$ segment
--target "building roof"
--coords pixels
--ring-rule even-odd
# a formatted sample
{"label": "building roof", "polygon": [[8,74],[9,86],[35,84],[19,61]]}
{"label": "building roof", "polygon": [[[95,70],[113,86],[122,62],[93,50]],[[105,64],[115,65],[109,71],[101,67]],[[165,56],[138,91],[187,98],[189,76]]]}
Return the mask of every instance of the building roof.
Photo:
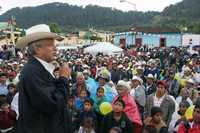
{"label": "building roof", "polygon": [[179,29],[178,28],[164,27],[134,27],[130,29],[132,30],[131,31],[135,32],[150,33],[158,34],[161,33],[181,33]]}

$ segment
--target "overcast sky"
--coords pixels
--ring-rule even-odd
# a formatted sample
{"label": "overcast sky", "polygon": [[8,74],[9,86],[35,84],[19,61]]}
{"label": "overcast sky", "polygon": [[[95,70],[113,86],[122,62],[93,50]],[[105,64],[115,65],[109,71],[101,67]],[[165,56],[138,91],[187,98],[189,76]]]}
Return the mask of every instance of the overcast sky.
{"label": "overcast sky", "polygon": [[[0,14],[12,8],[16,7],[35,6],[47,3],[58,2],[68,3],[74,5],[85,6],[89,4],[102,6],[105,7],[111,7],[125,11],[133,10],[134,9],[134,5],[135,3],[136,4],[136,9],[140,11],[150,11],[148,10],[155,11],[161,11],[167,6],[171,4],[174,4],[183,0],[125,0],[128,2],[120,2],[120,0],[0,0],[0,5],[2,8],[0,12]],[[132,4],[130,3],[134,3],[134,4]]]}

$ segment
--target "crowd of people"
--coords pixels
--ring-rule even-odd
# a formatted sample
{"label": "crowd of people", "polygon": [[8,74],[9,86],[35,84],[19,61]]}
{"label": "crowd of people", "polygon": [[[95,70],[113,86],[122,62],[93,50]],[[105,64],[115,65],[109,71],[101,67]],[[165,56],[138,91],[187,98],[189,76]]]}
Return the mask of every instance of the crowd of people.
{"label": "crowd of people", "polygon": [[[178,48],[175,47],[171,48],[135,48],[126,50],[125,55],[104,55],[100,53],[94,57],[88,53],[84,53],[82,49],[74,50],[63,50],[59,51],[59,58],[52,62],[55,68],[52,74],[54,78],[59,78],[59,69],[61,62],[67,62],[71,70],[68,86],[69,90],[66,94],[66,105],[72,124],[69,125],[74,133],[162,133],[200,133],[200,101],[199,97],[200,83],[200,60],[199,51],[192,53],[188,52],[186,48],[180,47]],[[20,117],[18,100],[19,98],[19,82],[21,79],[21,72],[26,64],[28,59],[28,53],[16,50],[15,56],[12,56],[12,50],[8,55],[8,50],[2,47],[0,53],[0,130],[1,133],[10,133],[15,132],[15,128]],[[186,110],[194,105],[192,117],[188,119],[185,114]],[[41,105],[45,114],[51,106],[47,105]],[[38,96],[30,96],[27,100],[34,98],[40,101],[42,94]],[[25,112],[27,115],[37,110],[33,110],[30,112]],[[41,116],[34,116],[39,120]],[[36,84],[40,79],[35,79]],[[28,86],[32,89],[31,82]],[[29,94],[29,90],[24,92]],[[40,73],[39,68],[37,73]],[[112,109],[108,110],[111,106]],[[32,93],[37,92],[31,91]]]}

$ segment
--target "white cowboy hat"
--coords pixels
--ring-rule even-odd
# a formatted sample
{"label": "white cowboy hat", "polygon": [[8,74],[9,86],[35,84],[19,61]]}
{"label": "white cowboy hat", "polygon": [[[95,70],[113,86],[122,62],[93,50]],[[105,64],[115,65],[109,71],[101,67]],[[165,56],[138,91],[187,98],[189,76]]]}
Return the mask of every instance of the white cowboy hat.
{"label": "white cowboy hat", "polygon": [[125,89],[130,90],[130,86],[129,82],[127,82],[123,80],[119,80],[116,86],[116,89],[121,86],[122,88],[123,86],[124,91]]}
{"label": "white cowboy hat", "polygon": [[121,63],[119,66],[118,64],[118,67],[119,69],[124,67],[123,66]]}
{"label": "white cowboy hat", "polygon": [[133,76],[132,78],[132,82],[134,80],[138,80],[142,86],[143,83],[143,80],[139,77],[137,76]]}
{"label": "white cowboy hat", "polygon": [[63,40],[65,38],[63,38],[55,33],[52,33],[50,30],[49,26],[45,24],[41,24],[33,26],[26,30],[26,36],[23,37],[18,40],[16,46],[18,48],[23,48],[27,46],[32,42],[44,39],[55,39],[59,41]]}
{"label": "white cowboy hat", "polygon": [[188,83],[195,84],[195,81],[191,78],[189,78],[186,82]]}
{"label": "white cowboy hat", "polygon": [[145,78],[154,79],[156,78],[151,74],[147,74],[149,75],[145,76]]}

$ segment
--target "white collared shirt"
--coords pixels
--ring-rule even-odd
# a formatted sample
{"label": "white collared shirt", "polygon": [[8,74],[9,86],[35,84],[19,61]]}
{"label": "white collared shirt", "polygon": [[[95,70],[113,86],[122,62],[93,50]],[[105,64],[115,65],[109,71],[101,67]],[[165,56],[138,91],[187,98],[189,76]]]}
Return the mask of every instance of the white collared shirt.
{"label": "white collared shirt", "polygon": [[55,79],[55,77],[53,73],[55,69],[55,66],[50,63],[47,62],[37,57],[35,57],[44,67]]}
{"label": "white collared shirt", "polygon": [[160,107],[163,100],[165,96],[164,94],[161,98],[157,98],[156,94],[155,93],[154,100],[154,106]]}

